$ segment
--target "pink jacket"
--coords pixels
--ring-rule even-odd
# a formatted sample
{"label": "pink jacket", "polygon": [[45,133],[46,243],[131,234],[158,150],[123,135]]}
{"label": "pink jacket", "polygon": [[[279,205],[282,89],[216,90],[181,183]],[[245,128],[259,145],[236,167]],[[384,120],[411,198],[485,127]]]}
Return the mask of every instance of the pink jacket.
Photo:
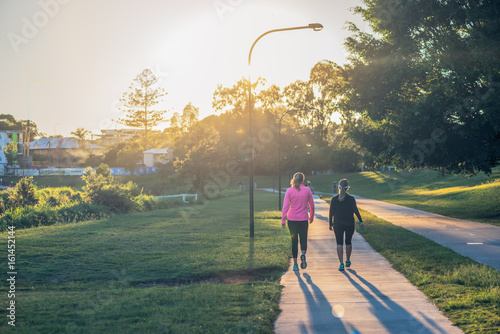
{"label": "pink jacket", "polygon": [[[283,205],[282,218],[282,224],[286,224],[286,219],[293,221],[304,221],[309,219],[313,220],[314,216],[314,207],[313,196],[311,190],[307,187],[300,185],[300,191],[294,187],[290,187],[286,192]],[[308,206],[309,204],[310,212],[308,216]]]}

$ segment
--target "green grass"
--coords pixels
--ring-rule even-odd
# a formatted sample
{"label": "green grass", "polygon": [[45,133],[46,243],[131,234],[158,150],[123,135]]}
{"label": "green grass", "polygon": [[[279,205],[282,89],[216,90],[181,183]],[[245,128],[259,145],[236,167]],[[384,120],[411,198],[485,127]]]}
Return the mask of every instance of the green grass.
{"label": "green grass", "polygon": [[[240,332],[271,333],[277,315],[281,288],[279,283],[282,273],[288,266],[290,254],[289,235],[280,226],[280,213],[271,211],[273,194],[255,192],[256,203],[255,240],[250,242],[248,220],[248,197],[244,195],[210,201],[197,206],[152,211],[147,213],[115,216],[110,219],[21,230],[16,233],[16,264],[18,275],[16,301],[17,309],[16,330],[21,333],[88,332],[125,333],[211,333]],[[1,321],[0,332],[7,332],[7,322]],[[0,292],[2,300],[6,299],[6,289],[4,284]],[[7,267],[6,259],[1,260],[2,269]],[[6,240],[6,233],[2,233],[2,240]]]}
{"label": "green grass", "polygon": [[500,272],[484,264],[480,264],[449,249],[401,227],[396,226],[365,211],[361,211],[365,225],[365,230],[360,232],[365,239],[374,249],[385,257],[393,266],[397,270],[407,277],[410,282],[417,287],[456,325],[460,327],[465,333],[498,333],[500,329]]}
{"label": "green grass", "polygon": [[[356,195],[385,201],[447,216],[487,223],[500,226],[500,168],[495,168],[491,176],[481,174],[470,177],[459,175],[447,175],[443,177],[439,171],[430,170],[350,173],[329,175],[306,175],[306,179],[311,181],[315,191],[332,194],[332,182],[345,178],[349,180],[351,187],[349,192]],[[278,179],[270,177],[255,177],[258,187],[277,187]],[[290,181],[283,177],[282,186],[286,188]]]}

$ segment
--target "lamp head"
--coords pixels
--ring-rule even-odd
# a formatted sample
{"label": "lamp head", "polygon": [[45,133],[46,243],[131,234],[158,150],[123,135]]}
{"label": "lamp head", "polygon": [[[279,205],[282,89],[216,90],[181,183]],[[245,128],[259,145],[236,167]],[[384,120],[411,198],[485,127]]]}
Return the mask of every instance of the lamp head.
{"label": "lamp head", "polygon": [[321,31],[323,29],[323,25],[318,23],[311,23],[307,26],[310,28],[314,30],[315,31]]}

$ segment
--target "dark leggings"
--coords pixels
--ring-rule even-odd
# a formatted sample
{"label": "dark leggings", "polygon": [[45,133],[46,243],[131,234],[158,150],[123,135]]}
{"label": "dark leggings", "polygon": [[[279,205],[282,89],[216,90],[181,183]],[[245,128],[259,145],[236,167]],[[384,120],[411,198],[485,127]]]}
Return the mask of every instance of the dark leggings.
{"label": "dark leggings", "polygon": [[298,241],[300,235],[300,241],[301,249],[304,253],[307,249],[307,241],[308,225],[309,227],[308,221],[292,221],[288,220],[288,225],[291,237],[292,243],[292,252],[293,258],[297,258],[298,254]]}
{"label": "dark leggings", "polygon": [[354,229],[354,225],[350,226],[339,224],[334,224],[334,231],[336,239],[337,245],[343,245],[344,237],[344,231],[345,233],[345,244],[347,245],[351,245],[352,237],[354,233],[355,227]]}

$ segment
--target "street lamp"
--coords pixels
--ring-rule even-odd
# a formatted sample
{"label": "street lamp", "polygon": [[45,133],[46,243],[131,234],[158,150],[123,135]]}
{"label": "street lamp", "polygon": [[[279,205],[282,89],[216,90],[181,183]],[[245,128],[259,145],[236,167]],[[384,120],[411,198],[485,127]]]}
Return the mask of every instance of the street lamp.
{"label": "street lamp", "polygon": [[[252,122],[253,104],[251,82],[251,78],[249,74],[248,86],[249,96],[248,108],[249,106],[249,133],[251,149],[250,150],[249,178],[249,183],[250,187],[249,190],[250,212],[250,238],[254,238],[254,213],[253,174],[253,124]],[[322,25],[318,23],[312,23],[306,26],[287,28],[276,29],[268,31],[261,35],[255,40],[250,49],[248,59],[249,70],[250,69],[251,63],[251,57],[253,49],[258,41],[263,37],[268,34],[275,32],[294,30],[307,29],[312,29],[315,31],[319,31],[323,29]]]}

